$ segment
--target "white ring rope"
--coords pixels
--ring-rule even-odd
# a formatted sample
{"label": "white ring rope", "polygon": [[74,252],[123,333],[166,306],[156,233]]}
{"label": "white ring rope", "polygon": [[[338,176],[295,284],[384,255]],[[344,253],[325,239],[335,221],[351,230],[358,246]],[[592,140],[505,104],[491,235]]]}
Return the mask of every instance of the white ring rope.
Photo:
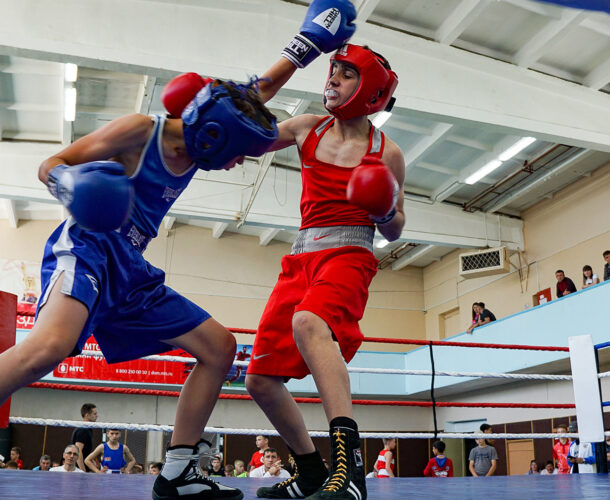
{"label": "white ring rope", "polygon": [[[436,438],[457,439],[553,439],[562,437],[577,438],[578,433],[568,433],[564,434],[554,433],[494,433],[490,434],[484,433],[445,433],[441,432],[436,435],[430,432],[407,433],[395,432],[361,432],[360,437],[365,438],[430,439]],[[111,429],[116,429],[140,431],[154,431],[173,432],[173,426],[169,425],[143,424],[132,424],[108,422],[91,422],[64,420],[20,417],[10,417],[9,422],[13,424],[46,425],[50,426]],[[213,427],[206,427],[204,432],[218,434],[279,436],[278,431],[266,429],[244,429]],[[309,431],[310,437],[328,437],[328,431]],[[604,433],[605,436],[610,436],[610,431]]]}
{"label": "white ring rope", "polygon": [[[540,380],[563,381],[572,381],[572,375],[530,374],[471,372],[435,371],[434,376],[466,377],[477,378],[513,379],[524,380]],[[434,373],[429,370],[386,369],[380,368],[374,368],[352,367],[347,367],[348,372],[353,373],[412,375],[430,376]],[[178,356],[152,355],[140,358],[144,360],[176,362],[191,363],[196,363],[195,358]],[[98,351],[82,351],[81,356],[88,357],[103,358],[103,354]],[[233,365],[238,366],[247,367],[249,363],[246,361],[235,361]],[[610,372],[607,372],[609,377]]]}

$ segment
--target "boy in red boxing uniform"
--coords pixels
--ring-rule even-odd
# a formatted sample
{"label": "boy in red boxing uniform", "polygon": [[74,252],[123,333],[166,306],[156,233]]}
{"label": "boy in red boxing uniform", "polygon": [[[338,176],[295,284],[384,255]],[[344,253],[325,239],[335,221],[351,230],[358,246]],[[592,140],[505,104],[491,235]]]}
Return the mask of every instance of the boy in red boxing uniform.
{"label": "boy in red boxing uniform", "polygon": [[[282,122],[274,150],[297,144],[301,155],[303,188],[301,202],[302,224],[291,253],[282,259],[282,270],[259,325],[246,380],[247,388],[291,450],[298,472],[290,480],[257,490],[258,497],[365,500],[366,492],[358,429],[353,417],[348,373],[344,362],[353,358],[363,338],[357,322],[362,318],[368,295],[368,287],[376,272],[378,263],[372,251],[375,226],[390,241],[399,238],[404,222],[403,205],[404,159],[401,150],[368,120],[368,115],[391,107],[391,96],[398,82],[386,59],[366,47],[347,44],[331,58],[331,66],[324,93],[324,103],[331,116],[302,115]],[[330,427],[332,461],[329,474],[307,431],[302,415],[284,384],[286,378],[302,378],[310,373],[314,377]],[[360,172],[378,173],[351,189],[349,202],[346,198],[346,190],[356,167],[360,165]],[[389,196],[377,195],[380,190],[387,190],[390,182]]]}

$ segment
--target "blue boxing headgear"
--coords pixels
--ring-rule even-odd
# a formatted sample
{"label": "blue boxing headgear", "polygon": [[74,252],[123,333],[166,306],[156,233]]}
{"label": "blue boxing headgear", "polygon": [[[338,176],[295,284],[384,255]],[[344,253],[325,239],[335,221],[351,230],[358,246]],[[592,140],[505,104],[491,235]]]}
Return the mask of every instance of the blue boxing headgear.
{"label": "blue boxing headgear", "polygon": [[[233,82],[213,82],[202,88],[182,112],[183,130],[187,153],[200,169],[207,170],[221,169],[230,162],[241,156],[260,156],[269,149],[278,136],[278,131],[275,117],[259,102],[255,102],[247,95],[249,90],[256,90],[257,80],[253,79],[248,85],[240,85]],[[259,119],[263,113],[265,119],[257,120],[250,117],[236,107],[234,99],[247,101],[246,105],[257,113]],[[266,123],[269,128],[261,123]]]}

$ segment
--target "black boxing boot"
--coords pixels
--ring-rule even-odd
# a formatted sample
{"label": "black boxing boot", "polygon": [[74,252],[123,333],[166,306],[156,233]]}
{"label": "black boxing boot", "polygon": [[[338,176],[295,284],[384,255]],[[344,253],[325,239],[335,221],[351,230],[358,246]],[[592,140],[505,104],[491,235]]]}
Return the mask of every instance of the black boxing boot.
{"label": "black boxing boot", "polygon": [[367,495],[363,460],[361,455],[359,434],[356,422],[347,417],[337,417],[330,422],[330,433],[332,460],[330,473],[328,479],[320,489],[305,499],[307,500],[366,500]]}
{"label": "black boxing boot", "polygon": [[195,446],[181,445],[169,447],[167,451],[165,465],[154,483],[152,495],[154,500],[239,500],[243,499],[243,494],[239,489],[227,487],[203,476],[199,464],[200,455],[209,454],[210,445],[207,441],[201,440]]}
{"label": "black boxing boot", "polygon": [[302,455],[298,455],[290,450],[295,461],[296,469],[294,474],[291,478],[276,484],[271,487],[262,487],[257,490],[257,497],[262,498],[287,499],[288,498],[303,498],[313,493],[319,489],[328,477],[328,472],[317,448],[314,452]]}

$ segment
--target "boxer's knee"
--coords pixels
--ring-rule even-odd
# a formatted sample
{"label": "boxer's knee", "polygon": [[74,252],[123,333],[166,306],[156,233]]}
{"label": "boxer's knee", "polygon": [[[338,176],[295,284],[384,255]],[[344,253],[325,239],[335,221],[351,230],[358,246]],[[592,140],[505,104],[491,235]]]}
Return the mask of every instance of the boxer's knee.
{"label": "boxer's knee", "polygon": [[320,342],[332,340],[332,333],[326,323],[320,317],[309,311],[299,311],[294,314],[292,322],[294,340],[300,350],[309,346]]}

